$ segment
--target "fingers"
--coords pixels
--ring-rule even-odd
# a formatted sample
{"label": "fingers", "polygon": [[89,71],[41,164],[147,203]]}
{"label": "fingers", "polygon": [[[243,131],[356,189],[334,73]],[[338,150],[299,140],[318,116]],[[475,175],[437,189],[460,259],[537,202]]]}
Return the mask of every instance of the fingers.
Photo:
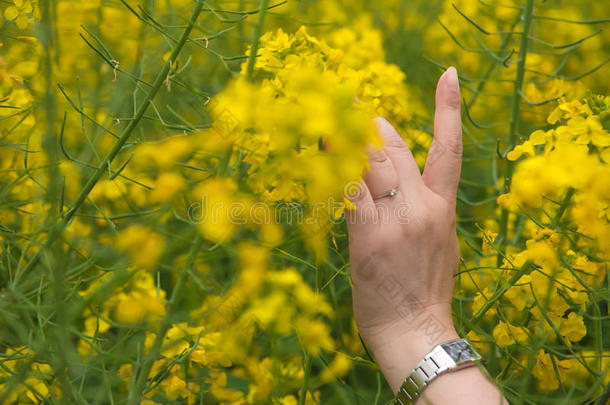
{"label": "fingers", "polygon": [[361,235],[367,235],[370,227],[378,222],[376,205],[365,183],[362,179],[359,184],[351,184],[346,187],[346,197],[356,206],[356,210],[346,210],[345,215],[351,242],[353,238],[356,238]]}
{"label": "fingers", "polygon": [[421,183],[421,175],[419,169],[411,151],[395,129],[388,121],[381,117],[378,117],[373,120],[377,126],[380,136],[383,138],[385,145],[384,151],[390,160],[396,172],[400,188],[406,191],[414,189],[412,188]]}
{"label": "fingers", "polygon": [[349,199],[358,209],[345,212],[350,236],[358,233],[367,234],[364,228],[371,229],[369,225],[387,221],[388,208],[396,208],[396,204],[403,200],[395,196],[386,195],[390,190],[397,189],[401,192],[408,192],[417,184],[421,184],[421,175],[411,152],[400,136],[388,121],[380,117],[374,119],[385,146],[383,150],[372,147],[367,148],[369,168],[364,174],[364,178],[357,192],[346,190]]}
{"label": "fingers", "polygon": [[455,68],[451,67],[440,77],[436,93],[436,108],[434,124],[434,138],[427,159],[423,176],[424,183],[433,191],[449,201],[455,201],[460,175],[462,155],[461,99],[457,72]]}
{"label": "fingers", "polygon": [[364,180],[373,200],[378,200],[384,199],[387,197],[381,197],[390,190],[395,189],[399,187],[398,176],[393,164],[385,150],[381,150],[371,146],[370,145],[367,149],[369,168],[365,173]]}

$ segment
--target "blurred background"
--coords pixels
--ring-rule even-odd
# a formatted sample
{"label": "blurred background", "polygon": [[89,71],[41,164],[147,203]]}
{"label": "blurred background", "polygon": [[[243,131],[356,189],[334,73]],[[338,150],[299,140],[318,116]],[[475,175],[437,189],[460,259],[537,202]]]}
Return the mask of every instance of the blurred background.
{"label": "blurred background", "polygon": [[350,271],[344,210],[354,208],[342,196],[351,192],[365,165],[365,145],[380,144],[370,118],[383,115],[399,130],[422,168],[429,155],[436,80],[452,65],[459,71],[463,100],[464,162],[458,200],[458,229],[462,255],[453,309],[459,334],[468,337],[483,354],[490,374],[513,404],[607,404],[610,399],[608,260],[610,256],[610,152],[610,3],[586,0],[421,1],[299,0],[146,0],[70,1],[1,0],[0,29],[0,404],[385,404],[394,397],[358,334],[352,316]]}

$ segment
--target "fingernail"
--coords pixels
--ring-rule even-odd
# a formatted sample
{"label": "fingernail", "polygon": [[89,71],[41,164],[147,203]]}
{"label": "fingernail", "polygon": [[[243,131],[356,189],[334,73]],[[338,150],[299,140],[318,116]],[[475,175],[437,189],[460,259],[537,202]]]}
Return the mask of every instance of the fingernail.
{"label": "fingernail", "polygon": [[388,120],[385,117],[381,116],[376,116],[378,117],[374,117],[373,120],[377,125],[384,123],[390,124]]}
{"label": "fingernail", "polygon": [[460,107],[461,101],[459,80],[457,71],[454,66],[450,66],[446,71],[442,79],[444,83],[439,87],[443,89],[441,99],[440,101],[447,106],[453,107],[456,109]]}
{"label": "fingernail", "polygon": [[454,66],[450,66],[446,71],[446,73],[450,79],[454,79],[455,81],[459,82],[457,70]]}

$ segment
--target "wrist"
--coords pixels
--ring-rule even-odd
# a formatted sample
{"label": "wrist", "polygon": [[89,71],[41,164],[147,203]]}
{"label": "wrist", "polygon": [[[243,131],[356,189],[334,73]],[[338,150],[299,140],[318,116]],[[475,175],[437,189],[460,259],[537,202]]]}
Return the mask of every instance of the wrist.
{"label": "wrist", "polygon": [[405,379],[417,365],[436,345],[459,338],[452,321],[450,313],[443,308],[427,308],[416,320],[409,322],[403,320],[374,331],[361,331],[362,336],[373,353],[382,373],[395,393],[396,393]]}

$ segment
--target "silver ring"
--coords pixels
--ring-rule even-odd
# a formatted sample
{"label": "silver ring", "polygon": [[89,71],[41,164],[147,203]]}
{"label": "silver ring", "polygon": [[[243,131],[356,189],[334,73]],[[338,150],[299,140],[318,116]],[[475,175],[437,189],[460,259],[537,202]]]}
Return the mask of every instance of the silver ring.
{"label": "silver ring", "polygon": [[398,193],[398,188],[392,188],[383,194],[375,198],[376,199],[378,199],[386,197],[393,197],[397,195]]}

